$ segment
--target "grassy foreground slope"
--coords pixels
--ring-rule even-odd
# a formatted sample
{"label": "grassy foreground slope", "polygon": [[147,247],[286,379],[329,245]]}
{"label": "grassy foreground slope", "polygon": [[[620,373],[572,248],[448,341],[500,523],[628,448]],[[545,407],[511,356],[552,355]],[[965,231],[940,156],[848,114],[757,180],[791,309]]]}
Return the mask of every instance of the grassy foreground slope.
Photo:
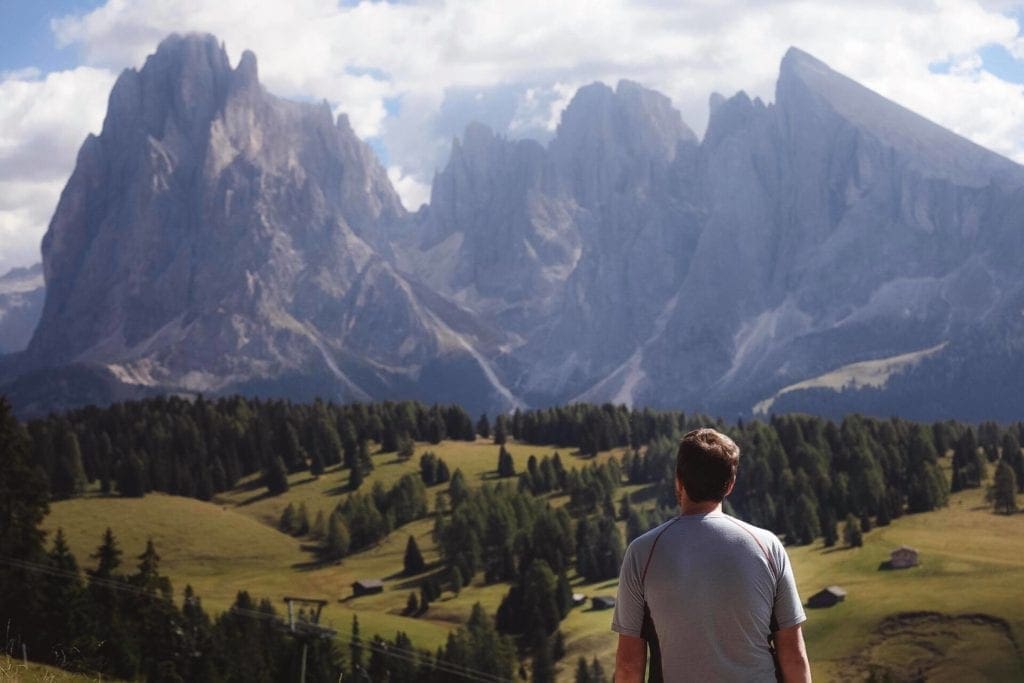
{"label": "grassy foreground slope", "polygon": [[[1024,636],[1024,515],[995,516],[984,506],[980,490],[955,493],[947,510],[902,518],[865,536],[865,546],[857,549],[825,549],[819,545],[789,549],[804,599],[826,585],[839,584],[850,592],[846,602],[828,610],[809,610],[806,636],[817,680],[848,680],[867,677],[874,668],[912,675],[919,670],[935,680],[1024,680],[1019,644]],[[272,599],[280,609],[284,594],[329,599],[323,618],[347,638],[353,615],[358,615],[364,637],[375,632],[391,638],[398,629],[407,632],[417,646],[433,649],[443,644],[450,630],[464,623],[474,602],[481,602],[492,616],[509,587],[505,584],[484,586],[479,579],[456,596],[448,591],[418,619],[402,615],[409,592],[416,590],[419,577],[400,576],[406,539],[413,534],[431,567],[424,575],[437,570],[438,551],[431,537],[432,520],[418,520],[395,531],[378,546],[329,565],[317,564],[303,541],[277,531],[276,524],[286,504],[305,502],[311,516],[329,511],[347,495],[347,472],[332,470],[315,481],[306,474],[293,475],[288,493],[268,498],[257,485],[242,486],[211,503],[155,494],[142,499],[84,498],[53,504],[46,528],[63,527],[81,564],[87,566],[105,528],[111,526],[120,540],[126,567],[130,569],[150,536],[162,557],[162,571],[173,580],[177,596],[189,582],[212,613],[228,608],[240,588]],[[367,492],[376,480],[389,485],[405,473],[417,472],[419,454],[431,449],[454,469],[461,468],[471,486],[493,481],[498,448],[489,442],[417,444],[417,455],[401,462],[391,453],[374,455],[375,469],[360,489]],[[569,652],[561,664],[560,680],[572,680],[577,656],[598,657],[611,673],[616,639],[609,629],[611,612],[577,608],[561,624]],[[905,543],[921,552],[921,567],[903,571],[878,570],[893,548]],[[352,599],[350,584],[358,578],[384,578],[384,593]],[[525,471],[528,455],[552,455],[554,448],[510,444],[517,472]],[[573,579],[575,590],[590,595],[615,595],[615,581],[584,585]],[[561,457],[567,468],[590,462],[561,449]],[[910,612],[941,612],[894,619],[890,615]],[[443,485],[428,489],[431,504]],[[618,455],[604,452],[599,460]]]}
{"label": "grassy foreground slope", "polygon": [[[1024,642],[1024,515],[994,515],[983,500],[983,493],[978,489],[952,494],[949,507],[934,512],[908,516],[866,534],[863,548],[825,549],[820,545],[789,549],[803,599],[827,585],[839,584],[849,592],[846,601],[828,609],[808,610],[807,641],[817,677],[840,680],[878,668],[908,675],[921,671],[930,680],[1024,680],[1021,646]],[[879,569],[891,550],[905,544],[919,550],[921,566],[905,570]],[[893,618],[889,615],[917,612],[941,613],[942,617],[922,615]]]}

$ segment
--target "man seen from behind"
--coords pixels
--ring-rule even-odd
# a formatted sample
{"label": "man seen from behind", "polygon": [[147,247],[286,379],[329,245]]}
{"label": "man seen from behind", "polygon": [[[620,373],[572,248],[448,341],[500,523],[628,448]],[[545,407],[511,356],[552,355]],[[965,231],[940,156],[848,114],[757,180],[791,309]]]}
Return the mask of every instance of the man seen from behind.
{"label": "man seen from behind", "polygon": [[785,548],[772,532],[744,523],[722,512],[722,502],[735,485],[740,450],[728,436],[707,428],[688,432],[680,443],[674,483],[682,514],[639,537],[629,545],[622,565],[612,629],[619,634],[615,676],[616,683],[644,681],[648,646],[651,651],[651,681],[810,682],[810,670],[800,625],[806,620]]}

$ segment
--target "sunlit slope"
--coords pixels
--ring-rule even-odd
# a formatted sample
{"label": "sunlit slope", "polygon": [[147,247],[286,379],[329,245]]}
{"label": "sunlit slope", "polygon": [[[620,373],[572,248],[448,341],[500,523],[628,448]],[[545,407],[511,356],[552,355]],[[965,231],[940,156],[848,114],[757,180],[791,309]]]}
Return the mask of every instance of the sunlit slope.
{"label": "sunlit slope", "polygon": [[[267,496],[265,487],[259,483],[259,475],[255,475],[234,490],[218,497],[221,502],[236,506],[239,512],[275,526],[288,503],[298,505],[305,502],[312,522],[319,510],[327,514],[349,494],[349,470],[330,468],[324,475],[314,480],[307,471],[289,476],[291,488],[280,496]],[[365,479],[359,490],[364,493],[369,492],[377,480],[386,486],[391,486],[405,474],[418,474],[420,470],[419,460],[422,454],[432,452],[446,462],[451,473],[460,468],[470,488],[487,483],[498,483],[497,466],[499,447],[490,440],[478,438],[475,442],[445,441],[440,444],[417,443],[414,456],[404,460],[398,458],[395,453],[375,453],[372,457],[375,468]],[[574,449],[511,443],[505,446],[514,459],[516,473],[526,472],[529,455],[535,455],[538,459],[558,453],[566,468],[579,467],[592,462],[603,462],[613,455],[621,455],[622,449],[601,453],[593,458],[584,458],[573,454]],[[429,487],[429,505],[433,506],[436,491],[444,490],[446,485]],[[505,479],[514,485],[515,479]]]}
{"label": "sunlit slope", "polygon": [[[817,680],[846,680],[866,677],[873,667],[909,672],[921,669],[933,680],[1024,680],[1019,645],[1024,634],[1024,515],[1005,517],[991,514],[979,489],[952,495],[950,507],[936,512],[902,517],[889,526],[868,532],[860,549],[825,549],[820,545],[789,548],[803,599],[826,585],[839,584],[849,592],[846,602],[830,609],[810,610],[805,632]],[[396,530],[379,545],[329,565],[318,564],[306,541],[277,531],[276,523],[286,504],[305,502],[312,519],[320,509],[327,513],[347,495],[348,472],[332,470],[314,481],[308,474],[293,475],[288,493],[268,498],[260,487],[241,487],[211,503],[155,494],[142,499],[88,498],[55,503],[45,525],[51,530],[63,526],[81,565],[87,566],[106,526],[114,528],[125,554],[125,568],[132,568],[148,537],[153,537],[178,596],[189,582],[212,613],[228,607],[239,589],[271,599],[279,609],[286,594],[328,599],[323,617],[347,639],[353,615],[358,615],[363,637],[376,633],[392,639],[398,629],[407,632],[417,646],[433,650],[444,644],[450,630],[464,623],[474,602],[481,602],[492,616],[508,589],[507,584],[483,585],[481,576],[457,595],[447,589],[425,614],[415,618],[403,614],[409,593],[419,591],[419,579],[440,570],[437,548],[431,537],[432,519],[419,520]],[[391,484],[404,474],[418,472],[419,455],[428,449],[465,474],[471,487],[494,481],[498,447],[480,439],[475,443],[418,444],[414,458],[400,462],[392,452],[373,455],[375,468],[359,490],[368,492],[375,481]],[[558,678],[572,681],[576,658],[597,656],[611,674],[616,640],[609,628],[611,611],[592,611],[588,604],[571,612],[561,625],[568,649]],[[414,534],[429,566],[421,577],[400,575],[407,536]],[[922,566],[898,572],[878,569],[899,544],[918,548]],[[359,578],[383,578],[384,593],[352,599],[350,583]],[[552,455],[554,448],[510,444],[517,472],[525,471],[528,455]],[[589,595],[615,595],[615,581],[584,585],[571,575],[574,590]],[[591,461],[560,449],[565,467],[579,467]],[[892,614],[935,611],[944,616],[922,615],[894,620]],[[445,485],[428,488],[430,505]],[[550,502],[561,505],[566,498],[555,496]],[[628,486],[623,492],[641,493]]]}
{"label": "sunlit slope", "polygon": [[[982,491],[976,489],[952,495],[950,507],[930,513],[907,516],[867,533],[862,549],[825,549],[820,545],[789,549],[803,599],[827,585],[838,585],[849,591],[846,600],[833,608],[809,610],[805,633],[816,676],[843,681],[855,673],[866,674],[873,665],[909,673],[921,670],[931,680],[1023,680],[1024,672],[1020,646],[1024,633],[1024,515],[997,516],[984,504]],[[904,570],[879,569],[893,548],[906,544],[919,550],[920,566]],[[938,611],[944,618],[920,616],[884,621],[893,614]]]}
{"label": "sunlit slope", "polygon": [[[44,525],[50,532],[62,527],[81,566],[92,567],[91,558],[107,526],[113,529],[124,552],[122,571],[132,571],[148,537],[153,539],[161,558],[161,572],[171,577],[178,600],[186,584],[191,584],[207,610],[216,613],[230,606],[238,590],[247,590],[255,597],[269,597],[281,611],[285,594],[329,600],[322,617],[347,639],[353,616],[358,616],[363,637],[376,633],[392,639],[397,631],[405,631],[416,645],[433,651],[444,644],[450,631],[465,623],[475,602],[480,602],[492,616],[508,590],[508,584],[483,585],[481,576],[457,595],[448,590],[424,614],[414,618],[404,614],[409,592],[419,593],[419,580],[440,570],[438,552],[432,536],[433,519],[418,520],[395,530],[379,545],[350,556],[336,564],[319,563],[309,539],[297,539],[277,530],[277,523],[287,503],[306,503],[312,520],[319,509],[327,514],[348,495],[348,471],[332,468],[317,480],[303,472],[290,476],[290,491],[270,498],[255,479],[209,503],[155,493],[140,499],[89,497],[54,503]],[[482,438],[474,443],[446,441],[438,445],[418,444],[413,458],[402,461],[392,453],[375,453],[373,470],[358,490],[367,494],[376,480],[388,487],[405,474],[419,472],[419,456],[429,449],[444,460],[452,472],[461,469],[471,487],[497,482],[496,469],[499,447]],[[610,612],[591,612],[588,608],[575,610],[563,623],[568,649],[565,667],[567,676],[579,655],[600,656],[611,671],[613,641],[608,626]],[[530,454],[541,458],[559,452],[566,469],[604,461],[620,452],[599,453],[595,458],[582,458],[569,449],[508,443],[517,473],[525,471]],[[401,576],[407,536],[414,535],[429,567],[417,577]],[[358,578],[381,578],[386,585],[383,594],[353,599],[351,585]],[[614,594],[614,585],[599,592],[574,580],[574,589],[590,594]],[[446,484],[427,488],[431,508],[438,492],[446,490]],[[568,497],[556,495],[551,502],[560,506]]]}

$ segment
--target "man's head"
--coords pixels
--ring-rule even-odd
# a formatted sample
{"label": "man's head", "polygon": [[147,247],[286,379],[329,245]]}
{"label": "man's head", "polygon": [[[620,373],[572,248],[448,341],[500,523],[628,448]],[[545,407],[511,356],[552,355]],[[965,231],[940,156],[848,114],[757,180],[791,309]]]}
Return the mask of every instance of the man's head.
{"label": "man's head", "polygon": [[677,482],[685,489],[686,496],[691,502],[720,501],[730,492],[736,476],[740,454],[738,446],[727,436],[713,429],[701,428],[687,433],[681,441],[677,454],[676,475]]}

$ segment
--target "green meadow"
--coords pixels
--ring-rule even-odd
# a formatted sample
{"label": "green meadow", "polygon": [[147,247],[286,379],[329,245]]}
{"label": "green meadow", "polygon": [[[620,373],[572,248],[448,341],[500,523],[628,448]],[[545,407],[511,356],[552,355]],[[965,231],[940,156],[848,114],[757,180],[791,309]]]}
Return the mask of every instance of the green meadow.
{"label": "green meadow", "polygon": [[[1021,643],[1024,632],[1024,515],[996,516],[985,506],[981,490],[953,494],[949,507],[936,512],[906,516],[866,534],[862,548],[790,547],[790,553],[803,599],[827,585],[840,585],[849,592],[846,601],[830,609],[809,610],[805,632],[816,680],[863,680],[886,673],[894,680],[909,680],[920,672],[931,680],[1024,680]],[[416,646],[433,650],[444,644],[449,632],[463,623],[477,601],[493,616],[508,588],[507,584],[483,585],[481,576],[457,595],[448,591],[419,618],[403,614],[409,593],[418,590],[418,580],[439,569],[437,548],[431,537],[432,519],[420,520],[396,529],[382,544],[333,564],[318,563],[308,539],[297,539],[276,530],[278,520],[286,505],[305,503],[312,520],[321,509],[327,515],[347,494],[347,472],[333,469],[315,480],[306,473],[291,476],[289,492],[269,498],[257,481],[246,482],[210,503],[158,494],[139,499],[88,497],[54,503],[44,525],[52,531],[63,528],[81,565],[87,566],[105,528],[112,527],[121,545],[125,571],[132,569],[148,538],[152,538],[162,558],[161,571],[172,579],[177,596],[190,583],[210,613],[228,608],[239,590],[270,599],[283,612],[285,594],[329,600],[322,619],[347,639],[355,615],[364,637],[376,633],[392,639],[398,630],[407,632]],[[446,441],[439,445],[417,444],[416,454],[405,462],[386,452],[373,455],[375,468],[360,490],[368,492],[376,480],[388,485],[407,473],[419,472],[419,455],[429,450],[445,460],[451,470],[461,469],[471,486],[495,482],[498,447],[480,439],[474,443]],[[560,664],[560,680],[573,680],[577,657],[598,657],[611,674],[616,637],[609,629],[611,611],[593,611],[587,602],[561,622],[568,654]],[[529,455],[540,457],[559,451],[567,469],[593,462],[567,450],[509,443],[517,472],[525,470]],[[422,576],[410,577],[400,574],[408,535],[415,536],[429,567]],[[907,570],[889,571],[878,568],[900,544],[919,549],[921,566]],[[382,578],[385,588],[381,594],[352,598],[351,583],[360,578]],[[615,581],[586,585],[573,578],[573,590],[588,595],[615,595]],[[444,484],[427,489],[431,504]],[[612,451],[595,456],[598,461],[622,455]],[[563,504],[566,497],[555,496],[551,504]],[[632,486],[621,492],[643,495]]]}

